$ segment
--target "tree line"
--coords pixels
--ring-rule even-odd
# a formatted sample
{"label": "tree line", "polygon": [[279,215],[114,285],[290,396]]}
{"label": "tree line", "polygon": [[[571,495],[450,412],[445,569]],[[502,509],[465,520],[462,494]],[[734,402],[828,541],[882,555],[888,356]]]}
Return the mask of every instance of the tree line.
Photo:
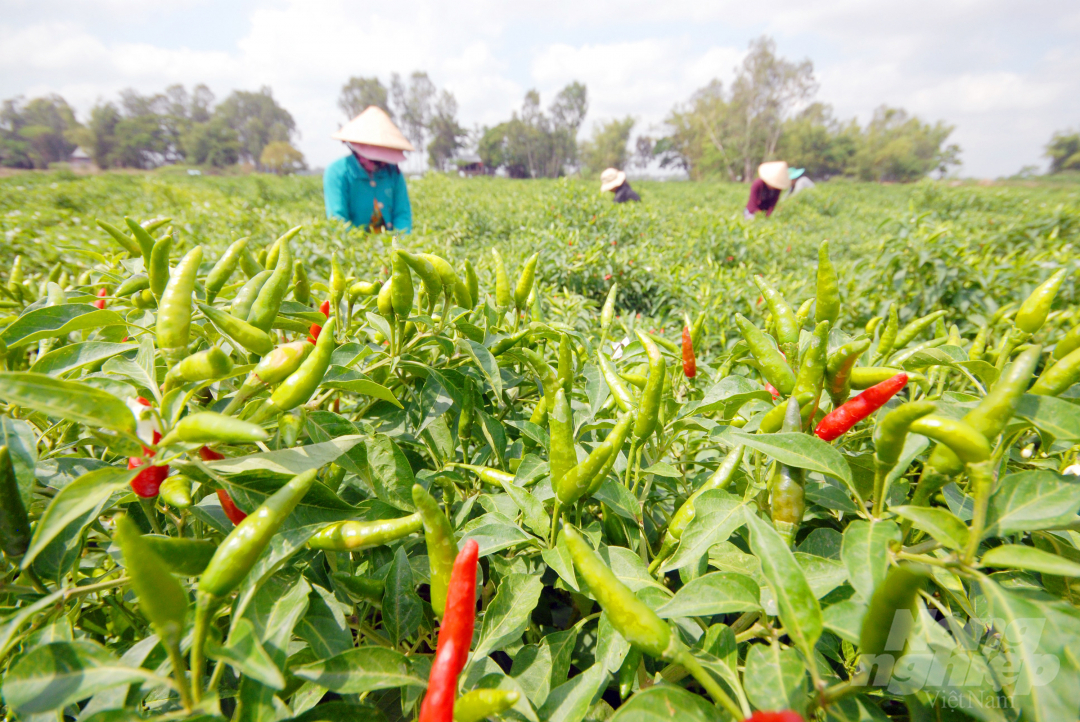
{"label": "tree line", "polygon": [[72,107],[60,96],[55,94],[26,101],[21,97],[5,100],[0,108],[0,166],[20,168],[45,168],[51,163],[67,161],[76,147],[82,147],[100,168],[149,168],[178,163],[220,168],[246,162],[261,170],[288,171],[304,168],[303,155],[291,144],[297,132],[294,118],[274,98],[268,86],[256,92],[235,91],[218,104],[208,86],[199,84],[190,91],[177,83],[154,95],[143,95],[132,89],[122,91],[117,100],[96,102],[85,123],[79,122]]}

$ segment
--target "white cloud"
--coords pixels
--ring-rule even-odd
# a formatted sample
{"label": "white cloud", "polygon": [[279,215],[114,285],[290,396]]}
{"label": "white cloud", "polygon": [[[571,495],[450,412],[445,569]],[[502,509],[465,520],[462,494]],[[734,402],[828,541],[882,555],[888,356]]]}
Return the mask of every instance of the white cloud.
{"label": "white cloud", "polygon": [[377,75],[386,81],[391,73],[426,69],[436,84],[455,93],[463,125],[497,123],[519,106],[525,89],[538,87],[546,104],[565,83],[578,79],[588,86],[591,106],[587,124],[630,114],[638,119],[641,133],[660,122],[672,106],[715,77],[729,81],[751,38],[769,32],[785,57],[813,59],[821,85],[818,99],[835,104],[838,116],[867,118],[880,103],[904,107],[930,121],[944,120],[958,126],[954,139],[964,147],[965,172],[977,175],[1002,175],[1039,159],[1052,130],[1075,125],[1080,114],[1080,6],[1073,0],[1021,3],[1010,0],[914,0],[899,4],[882,0],[774,0],[767,10],[740,2],[623,0],[588,3],[555,0],[540,6],[481,0],[453,3],[411,0],[380,6],[335,0],[253,0],[232,25],[220,23],[224,9],[206,0],[8,0],[0,27],[0,98],[59,91],[84,115],[98,98],[112,98],[125,86],[152,93],[171,83],[208,83],[220,99],[232,91],[269,85],[303,131],[300,146],[314,165],[325,164],[341,151],[328,137],[343,119],[335,101],[341,86],[351,75]]}

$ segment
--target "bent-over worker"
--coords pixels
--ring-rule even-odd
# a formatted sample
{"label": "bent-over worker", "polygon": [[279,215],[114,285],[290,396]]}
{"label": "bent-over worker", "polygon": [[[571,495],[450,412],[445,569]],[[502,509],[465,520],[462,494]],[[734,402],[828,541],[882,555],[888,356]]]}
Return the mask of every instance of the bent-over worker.
{"label": "bent-over worker", "polygon": [[783,161],[764,162],[759,166],[758,173],[759,177],[751,184],[748,202],[744,214],[745,219],[753,219],[757,213],[763,212],[770,217],[782,192],[791,186],[787,163]]}
{"label": "bent-over worker", "polygon": [[601,173],[601,192],[614,192],[614,203],[623,203],[629,201],[641,201],[640,197],[630,186],[627,180],[627,176],[624,172],[614,168],[608,168]]}
{"label": "bent-over worker", "polygon": [[415,149],[380,107],[370,106],[331,136],[346,143],[351,153],[330,164],[324,174],[324,195],[327,218],[336,218],[376,233],[384,230],[409,233],[412,226],[411,207],[405,180],[398,167],[405,159],[404,152]]}

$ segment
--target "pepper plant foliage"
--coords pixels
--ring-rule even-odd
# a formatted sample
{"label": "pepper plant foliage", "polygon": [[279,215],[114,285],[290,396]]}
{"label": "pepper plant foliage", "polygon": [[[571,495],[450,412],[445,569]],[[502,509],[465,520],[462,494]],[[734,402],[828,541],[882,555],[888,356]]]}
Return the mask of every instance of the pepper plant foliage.
{"label": "pepper plant foliage", "polygon": [[[746,302],[734,309],[704,297],[676,331],[654,333],[627,313],[617,288],[603,309],[557,286],[563,249],[538,244],[539,260],[477,248],[452,254],[426,237],[362,238],[377,257],[329,256],[302,227],[274,238],[198,243],[166,222],[105,217],[95,250],[82,253],[78,277],[35,264],[11,269],[4,288],[6,371],[0,373],[0,547],[4,551],[0,620],[0,695],[9,718],[269,720],[417,719],[428,690],[451,695],[454,719],[560,720],[898,719],[1065,720],[1080,710],[1080,663],[1069,648],[1080,633],[1076,580],[1080,573],[1080,486],[1067,474],[1080,444],[1080,338],[1061,302],[1073,289],[1055,263],[1023,270],[1023,291],[991,303],[943,269],[939,290],[986,313],[961,329],[907,297],[888,298],[870,319],[867,288],[852,287],[862,270],[831,265],[825,245],[796,285],[768,267],[715,269],[711,284],[739,286]],[[432,671],[435,646],[462,629],[475,632],[455,649],[461,674]],[[465,548],[478,553],[472,594],[451,570]],[[903,288],[903,270],[928,272],[895,250],[883,262]]]}

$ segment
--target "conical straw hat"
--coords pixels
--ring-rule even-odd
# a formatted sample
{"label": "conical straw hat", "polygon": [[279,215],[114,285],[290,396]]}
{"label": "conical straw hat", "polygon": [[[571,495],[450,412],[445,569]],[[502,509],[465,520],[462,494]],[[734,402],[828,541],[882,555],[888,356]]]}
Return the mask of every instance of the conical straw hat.
{"label": "conical straw hat", "polygon": [[343,141],[376,146],[401,150],[413,151],[414,147],[395,125],[384,110],[376,106],[370,106],[335,133],[331,137]]}
{"label": "conical straw hat", "polygon": [[759,166],[759,176],[766,184],[775,189],[782,190],[787,190],[791,185],[791,179],[788,172],[788,164],[784,161],[765,162]]}

